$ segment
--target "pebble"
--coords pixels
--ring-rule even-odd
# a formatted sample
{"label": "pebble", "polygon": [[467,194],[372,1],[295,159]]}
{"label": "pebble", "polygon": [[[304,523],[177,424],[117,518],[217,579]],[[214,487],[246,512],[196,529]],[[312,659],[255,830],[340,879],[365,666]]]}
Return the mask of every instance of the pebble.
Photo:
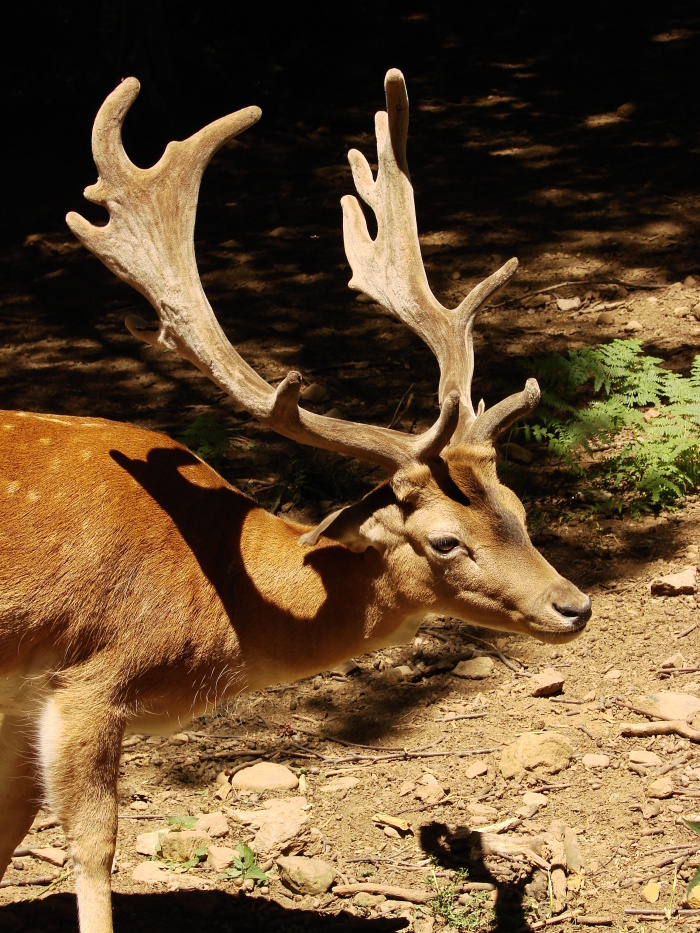
{"label": "pebble", "polygon": [[586,769],[591,770],[608,768],[610,764],[610,759],[608,755],[595,753],[591,753],[583,756],[582,763]]}
{"label": "pebble", "polygon": [[651,904],[655,903],[658,901],[660,893],[660,884],[654,881],[650,881],[642,888],[641,895],[642,899]]}
{"label": "pebble", "polygon": [[149,861],[142,863],[135,868],[132,873],[132,880],[139,883],[153,884],[160,883],[164,884],[170,882],[173,876],[170,872]]}
{"label": "pebble", "polygon": [[216,871],[223,871],[229,868],[233,865],[234,860],[239,854],[236,849],[225,846],[211,845],[209,849],[207,857],[207,865]]}
{"label": "pebble", "polygon": [[602,311],[598,316],[595,323],[602,325],[609,325],[613,324],[615,320],[615,314],[611,311]]}
{"label": "pebble", "polygon": [[232,815],[241,823],[252,826],[256,831],[252,846],[260,854],[288,848],[290,843],[304,831],[308,820],[308,804],[306,798],[298,796],[285,800],[276,799],[264,802],[262,809],[254,810],[235,810]]}
{"label": "pebble", "polygon": [[209,849],[213,842],[208,834],[194,830],[187,830],[178,832],[172,832],[162,835],[160,842],[162,857],[177,862],[185,862],[191,859],[195,850],[204,848]]}
{"label": "pebble", "polygon": [[534,697],[541,697],[553,695],[561,692],[564,684],[564,676],[552,668],[546,668],[534,677],[531,683],[530,695]]}
{"label": "pebble", "polygon": [[468,766],[463,773],[468,780],[472,780],[476,778],[487,774],[488,770],[488,766],[485,762],[477,760]]}
{"label": "pebble", "polygon": [[642,324],[638,320],[634,319],[630,319],[624,326],[625,331],[630,332],[637,332],[642,330]]}
{"label": "pebble", "polygon": [[162,830],[138,834],[136,840],[135,849],[138,854],[154,858],[157,854],[157,848],[160,842],[160,838],[168,834],[170,830]]}
{"label": "pebble", "polygon": [[507,778],[514,777],[530,770],[541,770],[549,774],[554,774],[567,767],[573,754],[573,746],[566,737],[556,732],[532,733],[533,732],[522,733],[515,742],[507,746],[501,751],[500,768],[503,776]]}
{"label": "pebble", "polygon": [[650,585],[650,592],[652,596],[667,596],[690,595],[694,594],[696,590],[696,583],[697,567],[691,565],[678,573],[668,575],[653,580]]}
{"label": "pebble", "polygon": [[610,670],[604,675],[604,679],[610,681],[622,679],[625,673],[621,670],[616,668]]}
{"label": "pebble", "polygon": [[231,780],[232,787],[242,790],[265,791],[274,790],[295,790],[298,786],[298,779],[288,767],[272,762],[261,762],[250,767],[243,769],[233,776]]}
{"label": "pebble", "polygon": [[632,763],[641,765],[647,767],[652,767],[661,765],[662,759],[653,752],[643,749],[632,749],[629,753],[629,761]]}
{"label": "pebble", "polygon": [[647,791],[649,796],[659,799],[663,799],[671,797],[674,791],[674,785],[671,778],[664,776],[654,781],[648,786]]}
{"label": "pebble", "polygon": [[556,300],[557,308],[561,311],[570,311],[578,309],[581,305],[581,300],[578,296],[571,298],[560,298]]}
{"label": "pebble", "polygon": [[317,895],[327,892],[331,887],[335,879],[336,873],[334,867],[322,859],[299,856],[280,856],[277,860],[280,880],[287,888],[295,893],[310,895]]}
{"label": "pebble", "polygon": [[327,394],[327,390],[321,384],[313,383],[301,391],[300,396],[302,400],[312,403],[317,403],[323,400]]}
{"label": "pebble", "polygon": [[471,659],[460,661],[454,668],[452,672],[455,676],[466,679],[484,679],[490,675],[494,666],[494,662],[492,658],[488,656],[482,656]]}
{"label": "pebble", "polygon": [[443,798],[444,794],[443,787],[431,773],[425,773],[418,779],[415,793],[415,797],[424,803],[429,804],[436,803]]}
{"label": "pebble", "polygon": [[217,811],[207,814],[198,815],[195,830],[206,833],[213,838],[221,838],[227,835],[229,831],[228,823],[222,811]]}

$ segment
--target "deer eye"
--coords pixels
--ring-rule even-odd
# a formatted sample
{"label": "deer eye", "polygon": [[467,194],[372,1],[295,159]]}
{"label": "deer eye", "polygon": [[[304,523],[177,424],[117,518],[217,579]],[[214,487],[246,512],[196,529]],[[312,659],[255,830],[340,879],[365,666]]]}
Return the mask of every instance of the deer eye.
{"label": "deer eye", "polygon": [[446,534],[441,534],[430,538],[429,541],[431,548],[435,551],[441,554],[448,554],[456,548],[460,546],[460,542],[458,538],[452,535]]}

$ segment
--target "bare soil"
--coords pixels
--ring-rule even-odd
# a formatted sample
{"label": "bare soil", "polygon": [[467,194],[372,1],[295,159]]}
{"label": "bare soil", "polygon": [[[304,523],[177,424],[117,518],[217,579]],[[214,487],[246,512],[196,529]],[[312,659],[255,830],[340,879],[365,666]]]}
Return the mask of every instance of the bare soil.
{"label": "bare soil", "polygon": [[[476,629],[457,619],[426,620],[411,644],[359,659],[352,673],[329,673],[246,697],[213,718],[191,724],[186,744],[142,738],[124,750],[117,865],[113,879],[116,929],[427,930],[445,923],[427,907],[387,903],[361,908],[349,897],[291,895],[276,879],[252,892],[202,866],[174,876],[170,892],[134,883],[136,833],[165,827],[167,816],[224,810],[231,830],[226,841],[251,838],[232,810],[256,805],[250,798],[215,800],[216,775],[251,756],[284,762],[307,779],[313,852],[332,862],[340,878],[429,890],[464,884],[453,872],[468,867],[470,880],[493,882],[498,896],[474,895],[469,929],[524,931],[551,917],[547,886],[526,861],[479,857],[469,829],[517,815],[525,790],[541,789],[547,805],[509,831],[508,838],[524,841],[560,820],[577,834],[584,866],[571,880],[562,932],[580,928],[580,916],[609,920],[612,930],[655,930],[659,923],[624,911],[671,908],[670,929],[697,929],[699,916],[673,914],[699,858],[682,818],[700,819],[700,748],[675,734],[637,739],[621,736],[621,723],[646,721],[623,705],[637,695],[673,689],[700,697],[698,596],[651,597],[650,580],[698,562],[700,499],[690,495],[678,512],[633,519],[598,515],[574,497],[566,477],[536,449],[534,466],[524,467],[517,484],[528,509],[540,516],[534,540],[551,562],[592,596],[595,613],[583,637],[561,649]],[[622,56],[620,84],[577,94],[576,70],[588,51],[570,34],[572,75],[555,71],[565,57],[492,56],[471,86],[451,81],[437,68],[407,76],[412,107],[409,149],[425,263],[434,292],[449,307],[515,253],[522,272],[477,322],[475,395],[489,404],[523,384],[529,356],[633,335],[680,372],[700,350],[700,302],[698,142],[690,75],[698,56],[698,20],[688,17],[636,30],[639,56]],[[272,382],[296,367],[328,394],[314,409],[417,431],[434,418],[438,371],[426,348],[374,305],[348,291],[337,200],[352,187],[343,154],[352,146],[373,153],[372,113],[381,107],[381,73],[358,89],[354,107],[306,101],[302,118],[279,113],[269,133],[263,122],[220,154],[204,182],[196,245],[203,282],[222,324],[244,357]],[[376,471],[292,446],[260,429],[183,361],[140,347],[123,328],[124,314],[149,310],[72,240],[55,209],[54,220],[9,246],[1,260],[0,399],[6,407],[115,418],[179,436],[198,415],[213,415],[232,430],[231,446],[219,466],[227,478],[285,516],[311,522],[381,479]],[[52,886],[0,889],[0,927],[9,931],[76,930],[72,875]],[[499,774],[499,749],[525,731],[557,730],[575,745],[571,765],[559,773],[506,780]],[[497,650],[493,672],[483,681],[460,680],[451,669],[472,650]],[[565,676],[564,692],[550,699],[529,696],[531,675],[553,666]],[[440,803],[425,806],[407,786],[429,771],[446,791]],[[629,751],[641,747],[658,753],[663,764],[644,772],[629,768]],[[5,878],[17,882],[55,870],[27,856]],[[372,819],[377,810],[410,821],[412,832],[397,838]],[[652,810],[648,786],[662,771],[673,779],[673,793]],[[64,845],[60,828],[39,829],[43,810],[26,844]],[[346,772],[360,781],[344,795],[323,793],[324,782]],[[590,771],[581,760],[592,751],[609,756],[608,767]],[[649,880],[660,881],[659,901],[650,906],[640,893]],[[684,671],[668,674],[661,662],[679,651]],[[580,297],[577,310],[559,311],[557,298]],[[495,809],[483,822],[468,807],[476,802]],[[483,776],[464,778],[475,759],[488,766]],[[454,47],[447,27],[439,35],[448,56]],[[547,301],[532,307],[535,292]]]}

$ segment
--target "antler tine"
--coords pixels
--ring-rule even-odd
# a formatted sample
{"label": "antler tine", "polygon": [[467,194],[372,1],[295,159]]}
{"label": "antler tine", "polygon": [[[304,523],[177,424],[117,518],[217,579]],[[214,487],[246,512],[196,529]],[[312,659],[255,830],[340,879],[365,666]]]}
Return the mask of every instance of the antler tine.
{"label": "antler tine", "polygon": [[95,226],[76,213],[68,213],[66,220],[72,232],[116,274],[146,297],[158,314],[159,324],[151,324],[131,314],[125,323],[132,333],[149,344],[170,348],[196,365],[203,373],[263,423],[289,438],[379,464],[392,472],[413,461],[436,457],[458,424],[458,398],[450,399],[432,428],[422,435],[411,436],[376,426],[351,423],[306,412],[298,407],[301,375],[293,370],[275,390],[244,361],[224,335],[203,291],[196,264],[193,237],[199,188],[203,172],[215,152],[227,141],[257,122],[262,112],[256,107],[249,107],[215,121],[184,141],[170,142],[159,162],[147,169],[138,168],[128,158],[122,144],[121,129],[125,116],[139,92],[139,81],[130,77],[112,92],[101,107],[93,129],[93,152],[99,175],[97,183],[85,189],[85,197],[108,208],[109,220],[105,226]]}
{"label": "antler tine", "polygon": [[[475,315],[487,300],[495,295],[513,276],[518,266],[517,259],[512,259],[473,289],[455,310],[448,310],[433,296],[427,281],[418,238],[413,191],[406,162],[406,145],[408,126],[408,100],[404,78],[400,71],[393,69],[387,73],[385,81],[387,111],[378,113],[375,118],[378,158],[378,169],[376,181],[364,155],[352,149],[348,156],[358,194],[377,216],[377,237],[370,238],[364,214],[356,197],[349,195],[342,199],[346,253],[353,272],[350,287],[364,292],[383,306],[425,341],[437,358],[440,370],[439,399],[441,405],[451,391],[459,394],[461,410],[459,423],[450,443],[463,443],[475,436],[468,433],[482,416],[483,405],[475,412],[471,398],[474,359],[472,331]],[[524,405],[520,394],[499,404],[497,412],[488,421],[491,439],[503,429],[512,409]]]}

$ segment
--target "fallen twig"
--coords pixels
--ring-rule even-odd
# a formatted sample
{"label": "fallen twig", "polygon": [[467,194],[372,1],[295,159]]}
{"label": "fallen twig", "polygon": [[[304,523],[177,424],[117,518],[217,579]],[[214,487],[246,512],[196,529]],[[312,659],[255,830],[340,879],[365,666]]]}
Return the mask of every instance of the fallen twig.
{"label": "fallen twig", "polygon": [[610,918],[598,915],[592,915],[588,916],[582,915],[578,915],[576,919],[578,924],[586,926],[612,926],[613,920]]}
{"label": "fallen twig", "polygon": [[700,667],[695,666],[693,667],[670,667],[666,668],[664,667],[657,669],[657,673],[671,676],[688,673],[695,673],[700,671]]}
{"label": "fallen twig", "polygon": [[644,737],[648,736],[676,734],[695,742],[700,742],[700,730],[694,729],[682,720],[664,720],[647,723],[637,724],[623,723],[620,728],[620,734],[624,736]]}
{"label": "fallen twig", "polygon": [[435,895],[433,893],[389,885],[366,883],[355,883],[344,885],[337,885],[332,888],[332,893],[337,896],[346,896],[358,893],[379,894],[384,895],[390,899],[407,901],[413,903],[424,904],[434,899]]}
{"label": "fallen twig", "polygon": [[530,930],[537,930],[573,919],[578,918],[577,912],[571,911],[565,911],[565,912],[553,917],[546,918],[535,922],[530,925]]}
{"label": "fallen twig", "polygon": [[53,875],[37,876],[32,878],[11,880],[4,880],[0,881],[0,888],[3,888],[19,886],[31,886],[36,885],[41,886],[50,885],[60,877],[55,874]]}
{"label": "fallen twig", "polygon": [[673,637],[677,640],[686,636],[691,633],[697,628],[699,623],[694,623]]}
{"label": "fallen twig", "polygon": [[455,714],[433,720],[434,722],[439,723],[449,722],[461,720],[483,718],[487,715],[486,712],[480,712],[476,713]]}

